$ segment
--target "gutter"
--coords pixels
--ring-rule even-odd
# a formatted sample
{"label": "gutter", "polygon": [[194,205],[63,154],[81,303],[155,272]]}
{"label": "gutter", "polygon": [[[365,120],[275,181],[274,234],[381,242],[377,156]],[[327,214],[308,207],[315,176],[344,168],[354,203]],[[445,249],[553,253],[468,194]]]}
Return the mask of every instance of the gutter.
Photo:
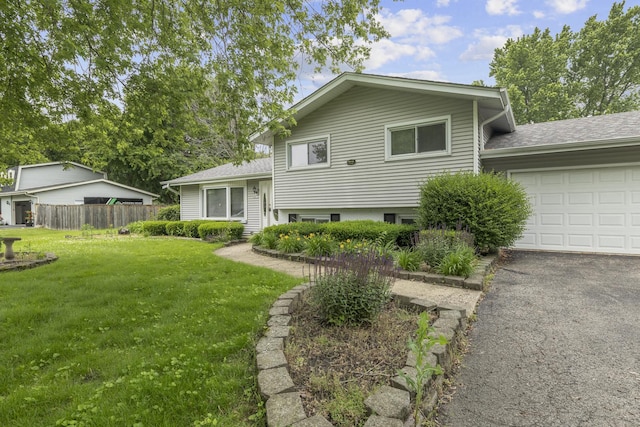
{"label": "gutter", "polygon": [[178,195],[179,197],[180,193],[179,192],[172,188],[171,187],[169,183],[167,183],[160,188],[165,189],[167,190],[174,194]]}
{"label": "gutter", "polygon": [[599,140],[575,142],[567,142],[558,144],[517,147],[503,148],[483,150],[482,157],[486,159],[492,158],[511,157],[535,154],[547,154],[565,152],[611,148],[617,148],[640,145],[640,137],[636,136],[634,137],[626,137],[614,139]]}
{"label": "gutter", "polygon": [[[508,98],[508,94],[505,88],[500,88],[500,96],[503,106],[503,110],[491,117],[483,121],[480,125],[480,137],[484,138],[484,127],[488,124],[506,115],[512,111],[511,105]],[[515,123],[512,123],[508,116],[506,117],[512,132],[514,132],[516,128]],[[484,139],[480,146],[480,150],[482,153],[485,149]]]}

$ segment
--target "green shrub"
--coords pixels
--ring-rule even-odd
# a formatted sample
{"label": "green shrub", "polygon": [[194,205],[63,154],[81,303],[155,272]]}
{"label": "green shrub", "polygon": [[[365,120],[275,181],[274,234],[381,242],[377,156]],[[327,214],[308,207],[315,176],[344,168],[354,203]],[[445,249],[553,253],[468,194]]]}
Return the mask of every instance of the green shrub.
{"label": "green shrub", "polygon": [[294,232],[290,234],[284,234],[280,235],[278,240],[277,247],[278,251],[285,253],[298,253],[303,251],[305,245],[305,241],[301,238],[299,234]]}
{"label": "green shrub", "polygon": [[417,252],[411,248],[403,248],[395,253],[395,259],[398,266],[404,270],[409,271],[418,271],[422,260],[419,252]]}
{"label": "green shrub", "polygon": [[454,174],[443,174],[432,177],[421,187],[417,221],[421,229],[444,223],[451,230],[461,223],[475,236],[475,244],[483,250],[512,245],[523,233],[526,221],[532,211],[525,190],[519,183],[507,179],[504,175],[493,173],[474,174],[470,172],[461,172]]}
{"label": "green shrub", "polygon": [[208,221],[198,226],[198,234],[201,239],[211,241],[228,241],[241,239],[244,229],[244,225],[237,222],[226,222]]}
{"label": "green shrub", "polygon": [[323,224],[318,224],[310,222],[295,222],[293,223],[288,223],[270,226],[265,228],[264,231],[271,232],[277,236],[281,235],[287,235],[292,233],[296,233],[302,236],[307,236],[311,234],[322,234],[324,230]]}
{"label": "green shrub", "polygon": [[436,271],[441,274],[448,275],[468,277],[472,274],[477,263],[475,252],[473,249],[465,245],[460,245],[452,252],[446,254],[437,266]]}
{"label": "green shrub", "polygon": [[262,233],[261,242],[261,246],[267,249],[276,249],[277,247],[278,241],[278,237],[274,232],[268,231],[265,229]]}
{"label": "green shrub", "polygon": [[341,253],[325,260],[318,268],[324,273],[315,278],[316,284],[311,291],[312,300],[323,320],[331,325],[359,325],[365,323],[372,323],[384,307],[390,300],[390,291],[394,269],[393,262],[390,258],[382,258],[373,249],[360,254]]}
{"label": "green shrub", "polygon": [[143,230],[144,222],[142,221],[134,221],[136,222],[129,223],[126,227],[130,232],[131,233],[137,234],[141,234],[145,231]]}
{"label": "green shrub", "polygon": [[190,220],[188,221],[183,221],[184,236],[192,238],[199,238],[200,236],[198,229],[200,225],[209,223],[214,222],[209,220]]}
{"label": "green shrub", "polygon": [[315,257],[328,256],[332,255],[336,250],[337,244],[330,235],[317,235],[312,233],[305,238],[305,253],[306,255]]}
{"label": "green shrub", "polygon": [[158,236],[167,235],[166,227],[169,221],[144,221],[142,227],[143,233],[148,234],[154,236]]}
{"label": "green shrub", "polygon": [[183,221],[172,221],[166,224],[166,234],[170,236],[185,236],[184,232],[184,228],[185,222]]}
{"label": "green shrub", "polygon": [[165,207],[159,209],[157,218],[158,220],[175,221],[180,221],[180,205],[173,205]]}
{"label": "green shrub", "polygon": [[[336,241],[357,240],[368,240],[382,245],[391,242],[401,247],[409,246],[411,242],[411,237],[417,229],[417,226],[404,224],[392,224],[368,220],[354,220],[352,221],[334,222],[322,224],[325,233],[329,233]],[[379,240],[383,235],[383,241]]]}

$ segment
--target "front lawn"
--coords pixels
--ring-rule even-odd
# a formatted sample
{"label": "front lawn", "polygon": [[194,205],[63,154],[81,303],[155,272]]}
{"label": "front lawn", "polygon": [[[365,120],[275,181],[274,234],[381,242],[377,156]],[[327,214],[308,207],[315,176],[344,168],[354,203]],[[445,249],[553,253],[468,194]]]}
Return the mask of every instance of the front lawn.
{"label": "front lawn", "polygon": [[4,229],[0,228],[0,236],[20,236],[23,240],[14,244],[14,251],[54,252],[60,259],[52,264],[25,271],[0,273],[0,426],[43,426],[66,425],[107,426],[252,426],[263,422],[256,396],[253,348],[256,338],[265,321],[269,307],[279,295],[301,281],[286,275],[222,259],[212,254],[216,246],[193,240],[106,235],[104,231],[91,238],[81,233],[35,229]]}

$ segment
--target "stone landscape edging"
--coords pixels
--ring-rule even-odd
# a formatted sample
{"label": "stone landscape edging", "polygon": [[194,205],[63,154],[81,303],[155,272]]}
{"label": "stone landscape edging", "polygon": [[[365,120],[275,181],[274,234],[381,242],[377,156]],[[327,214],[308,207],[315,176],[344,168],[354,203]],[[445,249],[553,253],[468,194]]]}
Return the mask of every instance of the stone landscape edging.
{"label": "stone landscape edging", "polygon": [[[268,327],[263,336],[256,345],[256,360],[258,371],[258,387],[261,395],[266,401],[266,417],[268,427],[332,427],[331,423],[319,414],[309,418],[304,410],[301,397],[292,380],[284,351],[291,327],[291,314],[302,304],[303,296],[314,285],[307,283],[293,288],[279,297],[274,303],[269,311]],[[425,386],[425,394],[421,404],[424,411],[429,412],[437,405],[438,391],[441,387],[444,379],[444,374],[451,370],[453,357],[460,336],[467,326],[467,313],[463,310],[441,306],[426,300],[416,299],[394,295],[394,299],[402,306],[420,311],[436,311],[439,317],[432,325],[437,336],[444,335],[449,340],[446,346],[438,344],[431,348],[427,361],[433,365],[440,364],[445,373],[434,377]],[[411,412],[411,401],[412,395],[403,377],[397,376],[392,379],[392,386],[383,386],[364,401],[371,414],[364,427],[387,426],[395,426],[402,427]],[[415,355],[409,352],[403,370],[406,374],[416,378]]]}
{"label": "stone landscape edging", "polygon": [[[27,261],[16,259],[9,261],[4,260],[0,267],[0,272],[19,270],[23,270],[37,267],[43,265],[51,263],[57,260],[58,258],[55,254],[51,253],[45,253],[45,257],[41,259],[31,260]],[[19,254],[21,253],[16,253],[16,258]],[[1,255],[4,256],[3,252]]]}
{"label": "stone landscape edging", "polygon": [[[428,283],[474,290],[483,290],[485,275],[493,269],[499,258],[499,254],[490,254],[480,258],[472,275],[467,278],[456,276],[448,276],[424,272],[413,272],[402,270],[397,270],[397,278],[405,280],[413,280]],[[283,253],[276,250],[263,248],[255,245],[251,247],[254,252],[271,257],[297,262],[302,262],[314,265],[318,258],[307,256],[301,253]]]}

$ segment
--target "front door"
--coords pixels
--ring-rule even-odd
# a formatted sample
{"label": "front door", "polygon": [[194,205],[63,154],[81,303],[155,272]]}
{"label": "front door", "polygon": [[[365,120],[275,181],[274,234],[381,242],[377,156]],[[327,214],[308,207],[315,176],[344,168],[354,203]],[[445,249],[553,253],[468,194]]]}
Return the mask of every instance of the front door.
{"label": "front door", "polygon": [[31,211],[31,201],[16,201],[14,205],[15,207],[15,224],[25,224],[28,216],[27,212]]}
{"label": "front door", "polygon": [[260,205],[261,219],[260,228],[263,229],[275,223],[275,220],[273,216],[272,201],[272,181],[271,180],[267,181],[259,181],[260,201]]}

